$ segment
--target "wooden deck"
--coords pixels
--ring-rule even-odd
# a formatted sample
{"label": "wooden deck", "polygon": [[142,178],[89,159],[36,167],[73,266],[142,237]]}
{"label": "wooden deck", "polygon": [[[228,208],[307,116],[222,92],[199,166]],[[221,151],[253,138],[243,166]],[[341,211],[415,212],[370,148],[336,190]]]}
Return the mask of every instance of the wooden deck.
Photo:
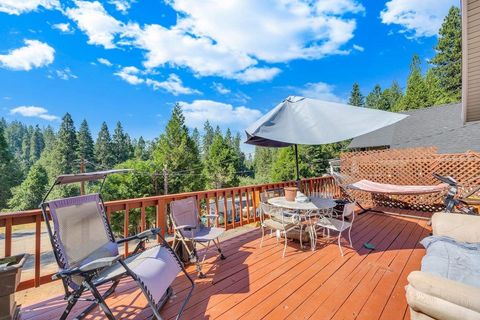
{"label": "wooden deck", "polygon": [[[275,239],[267,237],[263,248],[259,248],[261,234],[258,229],[225,241],[223,245],[227,260],[222,261],[214,257],[209,258],[204,270],[209,270],[207,279],[196,279],[196,288],[182,319],[375,319],[409,319],[404,288],[407,276],[411,271],[419,269],[424,250],[418,242],[431,231],[423,220],[366,213],[356,219],[352,233],[354,248],[347,249],[345,256],[341,257],[336,242],[321,241],[316,251],[300,250],[298,243],[289,244],[285,259],[281,257],[283,243],[276,245]],[[151,315],[144,298],[132,281],[124,281],[117,290],[116,294],[106,301],[119,319],[145,319]],[[23,307],[21,318],[33,320],[48,319],[58,319],[65,305],[60,296],[37,304]],[[173,319],[188,289],[185,277],[178,277],[174,283],[175,295],[162,310],[162,316],[166,319]],[[104,319],[101,312],[97,310],[86,319]],[[374,244],[376,249],[371,252],[362,246],[366,242]],[[193,267],[188,268],[193,273]]]}

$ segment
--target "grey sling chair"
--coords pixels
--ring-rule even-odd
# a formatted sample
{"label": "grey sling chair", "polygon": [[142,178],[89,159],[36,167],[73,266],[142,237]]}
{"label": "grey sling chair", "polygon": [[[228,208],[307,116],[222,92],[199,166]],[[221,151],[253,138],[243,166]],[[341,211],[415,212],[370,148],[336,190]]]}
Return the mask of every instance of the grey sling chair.
{"label": "grey sling chair", "polygon": [[[168,300],[173,292],[171,285],[181,270],[191,283],[191,288],[177,315],[177,319],[180,317],[193,291],[194,283],[184,268],[182,263],[160,233],[157,227],[116,241],[105,213],[105,206],[99,193],[48,201],[46,199],[55,186],[81,182],[101,180],[100,192],[108,174],[125,172],[130,170],[109,170],[97,172],[68,175],[62,175],[58,177],[42,201],[41,208],[59,270],[52,278],[62,280],[65,291],[65,299],[68,303],[60,319],[66,319],[69,315],[77,301],[82,300],[93,301],[90,305],[78,315],[74,319],[81,319],[85,317],[99,305],[106,317],[111,320],[115,318],[112,312],[105,302],[106,298],[113,293],[122,278],[132,278],[144,294],[153,313],[152,319],[162,319],[159,311]],[[132,254],[125,258],[119,255],[119,245],[130,241],[138,242]],[[146,243],[151,236],[157,236],[162,240],[161,244],[146,249]],[[96,288],[104,284],[110,284],[108,288],[102,295]],[[93,298],[84,298],[80,297],[89,290]]]}
{"label": "grey sling chair", "polygon": [[[216,227],[207,227],[200,223],[196,200],[193,196],[185,199],[170,202],[170,210],[171,220],[174,230],[174,238],[172,247],[176,250],[178,246],[182,244],[187,251],[190,257],[190,261],[196,264],[196,269],[199,278],[206,278],[205,274],[202,271],[202,265],[206,257],[207,251],[209,250],[211,242],[213,242],[222,260],[226,259],[221,250],[219,237],[224,233],[224,229]],[[196,245],[201,244],[205,249],[202,259],[200,260],[198,255]],[[207,218],[215,217],[218,215],[206,215]],[[190,248],[187,242],[192,244]]]}

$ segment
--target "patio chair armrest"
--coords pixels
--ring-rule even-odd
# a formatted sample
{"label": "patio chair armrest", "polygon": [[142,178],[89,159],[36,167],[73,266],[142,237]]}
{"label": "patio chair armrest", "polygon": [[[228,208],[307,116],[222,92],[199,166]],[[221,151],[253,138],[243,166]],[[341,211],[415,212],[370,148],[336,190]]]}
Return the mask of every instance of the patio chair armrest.
{"label": "patio chair armrest", "polygon": [[62,270],[56,273],[52,276],[52,280],[55,280],[63,278],[82,273],[82,272],[78,267],[74,267],[76,268],[66,269]]}
{"label": "patio chair armrest", "polygon": [[174,229],[177,230],[183,229],[185,230],[194,229],[198,228],[194,225],[181,225],[179,226],[175,226]]}
{"label": "patio chair armrest", "polygon": [[92,271],[111,266],[115,263],[120,259],[121,259],[121,255],[116,255],[118,256],[111,257],[99,258],[77,268],[81,272],[87,272]]}
{"label": "patio chair armrest", "polygon": [[120,244],[134,240],[144,240],[151,236],[160,234],[160,228],[151,228],[153,229],[146,230],[140,233],[121,239],[117,240],[117,244]]}
{"label": "patio chair armrest", "polygon": [[206,214],[202,216],[212,218],[216,217],[219,217],[219,215],[217,214]]}

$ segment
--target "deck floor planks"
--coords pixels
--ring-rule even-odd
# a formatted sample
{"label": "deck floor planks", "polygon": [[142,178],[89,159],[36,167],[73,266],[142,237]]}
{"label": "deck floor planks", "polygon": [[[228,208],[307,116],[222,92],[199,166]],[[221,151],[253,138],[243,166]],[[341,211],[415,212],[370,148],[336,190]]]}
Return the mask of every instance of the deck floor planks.
{"label": "deck floor planks", "polygon": [[[282,260],[283,240],[277,246],[275,239],[266,236],[263,249],[259,248],[260,234],[258,230],[246,233],[225,241],[222,246],[228,255],[225,261],[219,261],[214,253],[207,257],[205,268],[210,276],[206,279],[197,279],[193,265],[187,269],[195,280],[197,286],[187,307],[183,319],[346,319],[353,319],[358,315],[358,319],[409,319],[405,297],[404,287],[407,282],[406,277],[410,272],[419,268],[424,251],[417,242],[430,232],[423,220],[394,217],[369,213],[359,216],[352,230],[353,249],[345,247],[345,257],[341,257],[336,242],[319,246],[315,252],[300,249],[298,243],[289,244],[286,257]],[[107,302],[119,319],[148,319],[151,315],[145,299],[131,280],[122,282],[114,295]],[[57,298],[44,303],[23,308],[22,319],[37,320],[58,318],[63,310],[65,303]],[[161,313],[165,319],[173,318],[187,292],[187,279],[182,276],[176,279],[173,286],[177,295],[167,303]],[[363,242],[373,242],[377,249],[371,252],[362,247]],[[85,319],[104,319],[103,314],[98,310]]]}
{"label": "deck floor planks", "polygon": [[[316,310],[330,295],[338,286],[343,285],[342,282],[347,276],[355,272],[357,268],[368,255],[371,252],[360,245],[364,242],[356,243],[357,252],[355,252],[351,258],[319,287],[316,291],[303,302],[287,319],[307,319],[311,317]],[[385,250],[395,238],[394,230],[401,229],[403,225],[392,219],[384,218],[386,225],[382,227],[381,225],[378,230],[372,230],[369,232],[373,232],[373,238],[364,240],[376,245],[377,250]]]}
{"label": "deck floor planks", "polygon": [[[346,296],[345,300],[337,310],[333,309],[331,313],[327,312],[323,313],[334,319],[354,319],[372,294],[377,286],[385,275],[394,273],[396,269],[392,268],[392,263],[398,256],[402,252],[402,248],[414,247],[418,240],[420,227],[415,221],[406,219],[407,223],[405,227],[399,234],[388,250],[383,252],[377,261],[369,266],[364,263],[361,268],[370,267],[368,271],[362,279],[357,283],[354,281],[349,282],[351,291],[345,290],[346,286],[342,286],[342,290],[338,294]],[[336,297],[333,294],[330,298],[341,302],[341,296]],[[333,302],[329,307],[334,306]]]}

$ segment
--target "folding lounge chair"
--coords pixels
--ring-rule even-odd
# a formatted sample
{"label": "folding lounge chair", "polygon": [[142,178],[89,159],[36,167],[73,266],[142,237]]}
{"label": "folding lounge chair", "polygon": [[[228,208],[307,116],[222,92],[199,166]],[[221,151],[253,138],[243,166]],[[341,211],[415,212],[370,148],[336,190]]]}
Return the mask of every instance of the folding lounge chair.
{"label": "folding lounge chair", "polygon": [[[144,294],[153,313],[153,318],[161,319],[159,311],[173,293],[170,285],[181,270],[191,283],[191,289],[180,308],[177,319],[181,316],[182,312],[190,297],[194,287],[193,281],[185,270],[181,262],[172,249],[159,233],[160,229],[151,229],[127,238],[115,241],[110,225],[105,214],[104,204],[99,193],[45,202],[47,195],[41,205],[44,218],[56,260],[60,270],[54,277],[62,280],[65,291],[65,298],[68,302],[67,306],[60,319],[66,319],[69,315],[77,301],[82,300],[92,301],[92,304],[79,314],[76,319],[85,318],[98,304],[108,319],[116,319],[104,300],[113,293],[119,282],[123,278],[129,277],[133,279]],[[50,190],[56,185],[92,180],[105,179],[108,174],[119,171],[106,171],[98,173],[59,176]],[[138,242],[132,254],[125,258],[119,255],[119,244],[130,241]],[[146,249],[145,244],[151,236],[159,236],[163,243]],[[111,285],[102,295],[99,291],[98,287],[105,284]],[[89,290],[93,297],[85,299],[80,297]],[[52,222],[48,220],[50,214]]]}
{"label": "folding lounge chair", "polygon": [[[211,241],[213,242],[222,260],[226,259],[221,250],[219,238],[224,232],[224,228],[212,227],[207,227],[200,223],[196,200],[193,196],[185,199],[170,202],[170,209],[171,219],[174,230],[174,238],[172,247],[176,250],[181,243],[187,251],[190,257],[190,261],[196,264],[196,268],[199,278],[204,278],[206,277],[202,270],[202,265],[206,257],[207,252],[210,248]],[[205,249],[201,260],[199,259],[196,244],[202,245]],[[217,215],[206,215],[207,218],[217,217]],[[191,243],[190,247],[187,242]]]}

